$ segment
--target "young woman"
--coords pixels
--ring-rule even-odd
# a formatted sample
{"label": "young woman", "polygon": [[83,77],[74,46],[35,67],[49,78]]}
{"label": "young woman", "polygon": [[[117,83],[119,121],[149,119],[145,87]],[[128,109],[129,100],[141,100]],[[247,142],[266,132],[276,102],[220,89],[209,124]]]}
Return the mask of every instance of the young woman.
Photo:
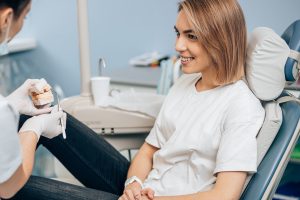
{"label": "young woman", "polygon": [[176,49],[180,56],[184,75],[178,79],[167,96],[152,130],[129,167],[129,163],[113,148],[89,129],[70,116],[67,122],[67,140],[57,137],[51,140],[41,140],[42,144],[46,146],[87,188],[82,188],[37,177],[33,177],[24,188],[18,194],[15,198],[34,199],[108,199],[133,200],[139,199],[174,200],[207,199],[214,200],[239,199],[248,173],[256,172],[256,136],[263,122],[264,116],[264,111],[259,101],[252,93],[242,79],[244,75],[244,68],[246,53],[246,30],[244,17],[237,0],[183,0],[179,5],[178,17],[174,28],[177,35],[176,44]]}
{"label": "young woman", "polygon": [[[54,137],[60,133],[54,130],[54,128],[59,126],[58,119],[63,115],[62,111],[50,114],[43,114],[51,111],[51,108],[36,109],[28,95],[28,91],[34,84],[39,82],[41,80],[27,80],[23,85],[7,97],[5,98],[0,94],[0,169],[0,196],[5,198],[10,197],[16,193],[25,183],[28,179],[31,173],[34,159],[34,154],[38,138],[42,133],[51,132],[49,136]],[[7,44],[20,30],[22,28],[24,19],[31,7],[31,0],[0,0],[0,56],[4,55],[8,53]],[[20,113],[22,114],[35,115],[40,115],[40,116],[30,119],[20,133],[18,135],[18,122]]]}
{"label": "young woman", "polygon": [[[137,176],[143,182],[143,186],[147,188],[146,193],[155,194],[154,199],[176,199],[180,200],[189,199],[239,199],[248,173],[256,172],[256,136],[263,122],[264,116],[264,111],[259,101],[252,93],[242,79],[244,75],[244,67],[246,55],[246,30],[244,17],[241,8],[236,0],[185,0],[179,3],[179,11],[175,27],[175,31],[177,35],[176,48],[181,60],[183,75],[175,84],[167,96],[154,126],[141,149],[134,160],[129,170],[128,177]],[[124,200],[137,198],[141,190],[137,180],[132,185],[128,185],[120,199]]]}

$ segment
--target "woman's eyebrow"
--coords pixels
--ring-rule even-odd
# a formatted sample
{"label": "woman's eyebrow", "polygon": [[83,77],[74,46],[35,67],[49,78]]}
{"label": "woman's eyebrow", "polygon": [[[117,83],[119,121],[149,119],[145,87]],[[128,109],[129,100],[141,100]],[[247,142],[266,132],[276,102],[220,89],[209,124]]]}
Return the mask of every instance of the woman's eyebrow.
{"label": "woman's eyebrow", "polygon": [[187,29],[189,30],[184,30],[183,33],[188,34],[186,33],[191,33],[195,32],[191,29]]}
{"label": "woman's eyebrow", "polygon": [[[184,30],[183,33],[188,34],[186,33],[191,33],[195,32],[191,29],[187,29],[189,30]],[[175,31],[178,32],[179,32],[176,26],[174,26]]]}

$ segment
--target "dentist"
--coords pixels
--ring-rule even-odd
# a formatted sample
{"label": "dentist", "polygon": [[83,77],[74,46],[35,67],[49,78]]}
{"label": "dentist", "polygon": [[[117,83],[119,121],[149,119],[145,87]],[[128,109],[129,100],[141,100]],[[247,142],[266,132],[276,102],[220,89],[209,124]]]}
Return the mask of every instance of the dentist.
{"label": "dentist", "polygon": [[[29,89],[41,80],[35,79],[28,79],[24,84],[6,98],[0,95],[0,198],[10,198],[25,184],[31,174],[34,161],[34,155],[37,143],[41,135],[51,138],[60,134],[59,118],[60,118],[64,115],[62,111],[58,111],[49,107],[37,109],[33,104],[28,94]],[[4,55],[8,53],[7,44],[22,28],[24,19],[31,7],[31,0],[0,0],[0,56]],[[18,133],[19,114],[31,115],[36,117],[29,118],[23,125]]]}

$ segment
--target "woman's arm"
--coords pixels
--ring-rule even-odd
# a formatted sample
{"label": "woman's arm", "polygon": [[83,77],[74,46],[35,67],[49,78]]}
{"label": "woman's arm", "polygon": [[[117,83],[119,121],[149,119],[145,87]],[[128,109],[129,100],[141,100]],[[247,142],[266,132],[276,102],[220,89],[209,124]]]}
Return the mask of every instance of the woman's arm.
{"label": "woman's arm", "polygon": [[133,160],[128,171],[128,175],[127,176],[128,178],[134,176],[136,176],[143,181],[144,181],[151,170],[152,168],[152,166],[153,154],[159,149],[145,142],[142,146]]}
{"label": "woman's arm", "polygon": [[[205,199],[214,200],[237,200],[239,199],[246,180],[247,174],[246,172],[220,172],[219,174],[218,172],[216,183],[213,189],[210,190],[205,192],[201,192],[193,194],[187,195],[175,196],[155,197],[154,200],[207,200]],[[144,199],[148,199],[144,196],[143,197]]]}
{"label": "woman's arm", "polygon": [[19,133],[19,137],[21,145],[22,157],[23,158],[22,163],[18,168],[14,174],[13,173],[12,177],[5,182],[0,184],[0,197],[5,198],[10,198],[13,196],[22,188],[29,178],[31,174],[34,162],[34,157],[37,141],[37,137],[35,133],[33,132],[22,132],[24,133]]}
{"label": "woman's arm", "polygon": [[[153,159],[153,154],[159,149],[145,142],[142,146],[133,160],[128,171],[127,177],[137,176],[141,181],[144,181],[151,170],[152,169]],[[126,186],[124,190],[123,195],[118,199],[123,200],[129,200],[140,199],[141,197],[141,192],[142,188],[140,184],[138,182],[134,181],[134,182]]]}

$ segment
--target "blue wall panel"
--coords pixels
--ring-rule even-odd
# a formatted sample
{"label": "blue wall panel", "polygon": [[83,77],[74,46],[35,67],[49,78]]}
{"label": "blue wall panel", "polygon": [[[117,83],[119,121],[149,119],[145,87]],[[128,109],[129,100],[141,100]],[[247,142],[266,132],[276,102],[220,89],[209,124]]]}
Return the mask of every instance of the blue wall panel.
{"label": "blue wall panel", "polygon": [[[128,58],[147,52],[156,50],[165,53],[173,54],[175,35],[173,30],[173,26],[176,20],[177,4],[178,0],[93,0],[89,0],[89,20],[92,75],[96,74],[97,61],[99,57],[103,57],[107,59],[108,67],[116,69],[128,66]],[[35,37],[38,43],[37,49],[27,53],[23,56],[31,56],[33,60],[30,64],[33,70],[38,70],[40,75],[45,77],[52,83],[56,83],[61,85],[67,96],[79,94],[80,90],[79,54],[78,43],[77,20],[77,5],[76,0],[33,0],[32,10],[25,23],[25,26],[20,36],[27,37]],[[257,26],[267,26],[274,29],[279,34],[293,21],[300,18],[300,1],[296,0],[240,0],[241,5],[245,13],[248,29],[250,31]],[[16,55],[20,60],[20,55]]]}

